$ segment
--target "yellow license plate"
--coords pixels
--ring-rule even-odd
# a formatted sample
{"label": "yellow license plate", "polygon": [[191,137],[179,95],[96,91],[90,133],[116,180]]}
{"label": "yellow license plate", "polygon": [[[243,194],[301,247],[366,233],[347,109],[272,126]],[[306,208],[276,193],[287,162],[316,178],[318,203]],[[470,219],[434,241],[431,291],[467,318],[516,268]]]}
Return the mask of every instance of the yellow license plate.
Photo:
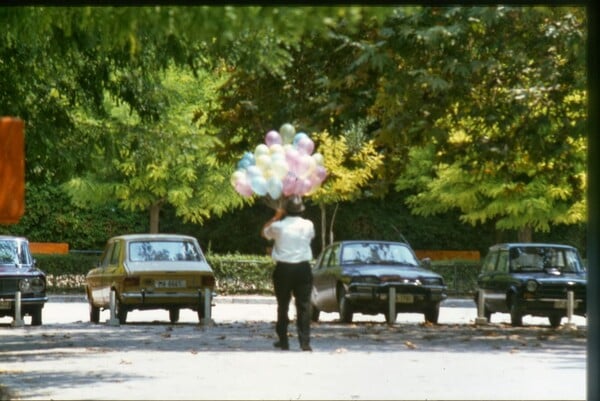
{"label": "yellow license plate", "polygon": [[186,281],[184,280],[156,280],[155,283],[155,287],[158,288],[185,288],[186,286]]}
{"label": "yellow license plate", "polygon": [[397,294],[396,297],[396,302],[399,303],[413,303],[414,301],[414,296],[410,294]]}
{"label": "yellow license plate", "polygon": [[8,300],[0,300],[0,310],[6,310],[11,309],[12,305],[12,302]]}

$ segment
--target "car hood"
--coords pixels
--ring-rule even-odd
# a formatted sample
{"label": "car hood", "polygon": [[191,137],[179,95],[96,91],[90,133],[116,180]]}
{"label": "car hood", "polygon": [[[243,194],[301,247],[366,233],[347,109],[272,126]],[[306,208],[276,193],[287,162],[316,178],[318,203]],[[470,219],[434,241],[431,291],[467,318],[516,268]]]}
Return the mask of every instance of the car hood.
{"label": "car hood", "polygon": [[0,265],[0,276],[4,276],[11,275],[9,276],[30,275],[35,273],[44,274],[40,270],[34,267],[28,266],[18,267],[15,265]]}
{"label": "car hood", "polygon": [[420,267],[414,267],[403,265],[380,265],[375,264],[371,265],[344,266],[344,271],[346,274],[354,276],[362,275],[381,276],[392,276],[397,275],[409,279],[416,279],[420,277],[433,277],[442,278],[439,274]]}
{"label": "car hood", "polygon": [[127,262],[126,266],[125,266],[128,273],[166,272],[212,272],[211,268],[207,262],[193,261],[178,262],[166,261],[155,261],[151,262]]}
{"label": "car hood", "polygon": [[527,273],[523,273],[515,274],[515,278],[516,277],[524,281],[529,279],[533,279],[541,283],[559,283],[568,282],[587,283],[587,273],[567,273],[551,274],[544,272],[529,272]]}

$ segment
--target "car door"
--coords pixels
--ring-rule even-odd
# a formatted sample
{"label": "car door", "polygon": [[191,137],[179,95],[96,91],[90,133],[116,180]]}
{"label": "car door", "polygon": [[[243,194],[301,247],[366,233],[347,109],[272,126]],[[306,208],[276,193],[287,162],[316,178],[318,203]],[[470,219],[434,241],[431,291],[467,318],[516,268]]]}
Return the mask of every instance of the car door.
{"label": "car door", "polygon": [[485,295],[486,303],[491,311],[507,311],[506,304],[506,296],[507,290],[512,281],[509,272],[509,255],[507,249],[499,249],[490,253],[484,261],[483,269],[484,273],[480,279],[479,284],[481,288],[485,290]]}
{"label": "car door", "polygon": [[97,267],[91,270],[87,277],[87,280],[89,288],[89,296],[91,296],[94,305],[99,306],[105,306],[109,305],[110,299],[110,293],[114,274],[118,266],[119,257],[121,246],[119,240],[113,240],[108,242],[99,263]]}
{"label": "car door", "polygon": [[337,311],[336,286],[337,282],[336,277],[336,270],[339,270],[339,258],[340,244],[333,244],[324,251],[313,272],[313,290],[315,298],[315,304],[322,310],[328,312]]}

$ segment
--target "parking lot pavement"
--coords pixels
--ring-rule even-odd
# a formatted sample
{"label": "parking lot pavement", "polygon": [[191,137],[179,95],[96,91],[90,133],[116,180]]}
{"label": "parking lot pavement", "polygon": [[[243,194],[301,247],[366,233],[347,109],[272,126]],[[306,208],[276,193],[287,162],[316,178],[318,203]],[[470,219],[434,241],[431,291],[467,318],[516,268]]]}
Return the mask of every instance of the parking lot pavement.
{"label": "parking lot pavement", "polygon": [[[169,324],[167,311],[135,311],[130,313],[127,325],[111,326],[104,323],[109,317],[107,310],[101,313],[101,324],[89,324],[87,304],[80,299],[66,302],[53,298],[44,309],[44,326],[12,328],[8,319],[0,319],[0,383],[9,387],[23,400],[58,399],[214,399],[463,399],[586,399],[586,319],[576,318],[577,329],[550,329],[546,319],[526,318],[522,328],[511,328],[508,315],[494,314],[491,325],[475,326],[476,308],[462,301],[441,308],[439,325],[426,325],[421,314],[399,314],[396,325],[387,325],[382,316],[357,315],[353,324],[340,324],[336,313],[322,314],[321,321],[312,325],[312,353],[299,351],[293,322],[290,326],[290,352],[283,352],[273,349],[275,306],[273,297],[217,297],[213,311],[214,325],[199,325],[194,311],[182,310],[179,324]],[[295,317],[292,305],[289,317]]]}

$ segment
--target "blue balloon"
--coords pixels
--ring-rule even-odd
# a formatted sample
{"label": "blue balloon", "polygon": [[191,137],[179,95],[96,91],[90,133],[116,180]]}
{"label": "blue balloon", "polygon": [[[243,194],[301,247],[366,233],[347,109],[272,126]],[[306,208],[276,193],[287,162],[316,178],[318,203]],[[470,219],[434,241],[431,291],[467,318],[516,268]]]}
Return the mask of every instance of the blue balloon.
{"label": "blue balloon", "polygon": [[309,138],[307,134],[303,132],[300,132],[296,134],[293,139],[293,145],[297,145],[297,144],[303,137]]}
{"label": "blue balloon", "polygon": [[246,169],[250,166],[255,165],[255,157],[253,153],[251,152],[245,152],[241,160],[238,162],[237,167],[239,169]]}

